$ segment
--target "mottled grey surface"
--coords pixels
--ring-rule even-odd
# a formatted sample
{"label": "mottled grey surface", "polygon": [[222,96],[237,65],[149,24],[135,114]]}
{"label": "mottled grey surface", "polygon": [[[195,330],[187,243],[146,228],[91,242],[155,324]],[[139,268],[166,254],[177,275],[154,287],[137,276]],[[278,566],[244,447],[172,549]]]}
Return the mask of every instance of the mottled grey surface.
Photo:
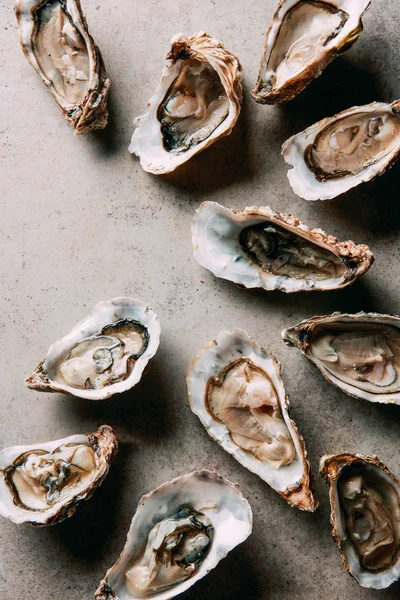
{"label": "mottled grey surface", "polygon": [[[122,0],[84,1],[91,32],[101,47],[112,81],[110,124],[105,131],[75,138],[53,100],[24,57],[19,45],[11,2],[1,2],[1,216],[0,221],[1,349],[0,446],[5,446],[59,438],[109,423],[115,427],[120,441],[120,453],[101,489],[72,518],[55,528],[37,529],[0,521],[0,600],[88,600],[122,548],[132,514],[141,495],[172,477],[203,467],[215,469],[238,484],[254,509],[254,534],[211,574],[182,596],[182,600],[326,600],[365,600],[398,598],[399,583],[382,592],[363,590],[342,568],[339,553],[330,535],[327,489],[317,472],[320,455],[345,450],[377,454],[395,473],[400,474],[398,435],[400,407],[381,406],[355,400],[329,385],[307,360],[281,342],[280,330],[302,319],[335,310],[399,312],[400,168],[331,202],[308,203],[291,193],[279,145],[290,135],[319,119],[351,106],[376,100],[391,101],[400,96],[398,1],[376,0],[364,19],[365,30],[357,44],[333,64],[295,100],[283,107],[258,106],[250,97],[262,51],[265,30],[275,8],[275,0]],[[279,496],[215,444],[189,409],[184,377],[190,360],[221,328],[241,327],[280,359],[294,418],[305,438],[322,504],[316,514],[304,514],[288,506]],[[214,277],[197,265],[192,256],[190,225],[195,208],[207,198],[238,209],[250,204],[269,204],[276,210],[289,212],[342,238],[370,244],[378,259],[371,271],[352,287],[339,292],[292,295],[245,290]],[[241,118],[232,135],[198,156],[172,176],[158,178],[145,173],[127,151],[134,117],[142,112],[159,79],[170,38],[179,31],[191,34],[201,29],[215,35],[239,56],[244,68],[245,99]],[[162,344],[150,370],[139,385],[121,397],[96,403],[55,394],[36,393],[25,388],[24,377],[30,373],[55,339],[64,334],[98,302],[125,293],[148,301],[161,318]]]}

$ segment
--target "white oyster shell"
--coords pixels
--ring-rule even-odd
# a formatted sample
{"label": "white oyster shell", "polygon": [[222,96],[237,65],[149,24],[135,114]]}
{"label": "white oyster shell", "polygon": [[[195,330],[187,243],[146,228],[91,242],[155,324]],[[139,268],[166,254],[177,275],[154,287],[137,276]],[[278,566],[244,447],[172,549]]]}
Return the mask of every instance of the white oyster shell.
{"label": "white oyster shell", "polygon": [[107,101],[110,83],[100,51],[89,33],[85,17],[79,0],[50,0],[46,3],[41,0],[17,0],[15,8],[20,34],[20,40],[25,56],[52,94],[55,100],[62,110],[65,118],[72,126],[76,135],[103,128],[107,125],[108,116]]}
{"label": "white oyster shell", "polygon": [[[298,348],[321,372],[328,381],[351,396],[372,402],[394,404],[400,404],[400,317],[376,313],[363,313],[348,314],[336,312],[330,315],[313,317],[283,331],[282,336],[285,342]],[[317,347],[315,343],[317,333],[321,340]],[[325,337],[325,343],[321,336]]]}
{"label": "white oyster shell", "polygon": [[[230,332],[226,331],[220,332],[215,340],[209,343],[193,361],[187,373],[187,384],[191,409],[197,415],[211,437],[216,441],[241,464],[265,481],[291,505],[300,509],[313,512],[318,508],[319,502],[312,490],[313,484],[310,468],[304,441],[295,424],[288,414],[289,403],[280,373],[280,366],[277,360],[264,349],[257,345],[244,331],[237,329]],[[272,461],[262,460],[252,452],[237,443],[226,423],[218,418],[209,408],[208,390],[210,383],[223,379],[224,375],[230,367],[243,361],[267,376],[269,382],[276,394],[278,405],[276,412],[280,412],[279,428],[274,436],[273,427],[267,429],[276,462],[283,457],[282,464]],[[256,421],[261,419],[257,415],[252,430],[248,429],[248,438],[252,439],[252,432],[256,430]],[[292,455],[288,457],[288,442],[292,447]],[[255,398],[260,399],[260,390],[255,389]],[[248,385],[245,395],[252,395]],[[264,391],[268,402],[269,388]]]}
{"label": "white oyster shell", "polygon": [[[0,451],[0,514],[17,524],[26,523],[39,526],[54,525],[73,515],[82,501],[89,499],[108,473],[110,465],[118,450],[117,441],[113,429],[107,425],[103,425],[95,433],[79,434],[49,442],[9,447]],[[25,475],[20,476],[21,466],[14,469],[13,463],[23,456],[44,457],[44,462],[28,464],[26,468],[22,466]],[[18,481],[13,489],[8,482],[16,471],[18,476]],[[90,456],[80,454],[79,465],[74,453],[76,449],[86,451]],[[59,474],[63,471],[57,465],[68,465],[64,480]],[[74,470],[78,473],[78,478],[68,483]],[[46,499],[46,492],[53,495],[48,502]],[[67,454],[71,463],[67,459]]]}
{"label": "white oyster shell", "polygon": [[357,40],[363,28],[361,17],[369,7],[371,0],[332,0],[328,2],[311,0],[281,0],[277,8],[266,36],[264,53],[260,67],[257,84],[251,94],[258,103],[271,104],[291,100],[307,86],[314,78],[318,77],[329,63],[346,50]]}
{"label": "white oyster shell", "polygon": [[[142,498],[139,503],[128,533],[125,546],[117,562],[106,574],[95,595],[96,600],[135,600],[139,598],[157,598],[157,600],[168,600],[185,591],[208,573],[235,547],[245,541],[252,531],[252,512],[250,506],[237,487],[216,473],[203,470],[179,477],[162,485]],[[176,515],[181,508],[188,506],[201,513],[210,522],[213,529],[212,541],[208,552],[197,569],[189,578],[161,591],[144,595],[138,595],[128,589],[126,582],[126,573],[136,564],[142,555],[150,533],[157,523]]]}
{"label": "white oyster shell", "polygon": [[[226,208],[214,202],[205,201],[198,209],[192,223],[192,241],[195,258],[199,264],[208,269],[217,277],[229,280],[249,288],[262,288],[266,290],[279,290],[290,293],[299,291],[330,290],[344,287],[352,283],[372,265],[375,258],[367,245],[357,245],[351,241],[341,242],[319,229],[312,229],[291,215],[273,212],[269,207],[248,207],[242,211]],[[313,271],[303,276],[299,267],[297,277],[272,272],[267,263],[261,266],[249,258],[238,239],[245,228],[261,224],[272,225],[292,236],[301,244],[305,244],[314,253],[313,267],[319,268],[320,259],[336,266],[339,272],[321,277],[315,275]],[[309,267],[310,256],[309,251],[303,265],[306,272]]]}
{"label": "white oyster shell", "polygon": [[[400,482],[376,456],[344,453],[322,457],[320,465],[321,474],[330,486],[329,492],[331,511],[332,535],[338,545],[342,558],[343,565],[362,587],[377,589],[385,589],[400,578]],[[354,477],[349,486],[347,495],[351,516],[347,515],[343,503],[341,481],[343,477]],[[355,529],[353,539],[349,530],[349,523]],[[354,540],[360,545],[363,551],[357,551]],[[376,556],[380,562],[378,566]],[[366,559],[370,564],[365,564]]]}
{"label": "white oyster shell", "polygon": [[[293,191],[299,196],[310,201],[331,199],[364,182],[370,181],[390,168],[398,158],[400,154],[400,100],[389,104],[375,102],[362,106],[356,106],[318,122],[288,139],[282,146],[282,155],[287,164],[294,167],[288,171],[288,178]],[[337,133],[347,135],[352,129],[349,119],[359,118],[364,118],[364,124],[377,118],[382,120],[382,124],[374,134],[364,134],[360,130],[360,143],[355,144],[353,138],[354,133],[348,136],[350,140],[344,144],[342,152],[338,152],[331,147],[328,152],[324,152],[326,159],[334,162],[339,159],[344,165],[352,159],[363,166],[362,170],[346,171],[338,170],[337,174],[326,174],[320,168],[317,172],[307,158],[307,152],[314,147],[316,140],[321,133],[331,128],[335,137],[332,145],[337,146]],[[346,129],[340,127],[345,118],[350,125]],[[376,154],[373,146],[371,142],[376,142]]]}
{"label": "white oyster shell", "polygon": [[[148,362],[155,354],[158,348],[160,337],[160,326],[158,317],[142,300],[127,297],[118,297],[108,301],[99,303],[88,317],[76,325],[72,331],[51,346],[48,353],[25,383],[31,390],[66,393],[90,400],[100,400],[128,390],[138,383]],[[133,327],[132,339],[123,332],[112,331],[120,325]]]}
{"label": "white oyster shell", "polygon": [[[171,47],[160,83],[148,104],[147,112],[133,121],[136,127],[128,150],[140,157],[140,163],[144,170],[156,174],[169,173],[217,140],[231,133],[240,113],[242,97],[242,87],[241,82],[242,74],[240,62],[235,55],[225,49],[221,42],[202,32],[189,37],[178,34],[171,41]],[[216,93],[206,87],[204,93],[201,73],[189,91],[183,86],[180,100],[173,108],[179,129],[183,131],[189,128],[192,133],[182,148],[167,148],[159,116],[163,102],[180,76],[191,65],[195,65],[195,70],[200,68],[211,77],[215,78],[213,88],[220,86],[220,90]],[[205,133],[199,136],[200,126]],[[211,101],[205,96],[210,92]],[[217,120],[211,123],[211,118]]]}

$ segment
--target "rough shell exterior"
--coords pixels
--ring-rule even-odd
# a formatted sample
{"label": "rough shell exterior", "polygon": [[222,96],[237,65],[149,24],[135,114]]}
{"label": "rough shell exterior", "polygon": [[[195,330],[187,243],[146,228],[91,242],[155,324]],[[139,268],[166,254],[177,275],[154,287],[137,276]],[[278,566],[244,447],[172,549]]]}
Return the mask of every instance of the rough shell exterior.
{"label": "rough shell exterior", "polygon": [[75,136],[95,130],[105,128],[108,121],[107,100],[110,86],[110,82],[101,53],[89,32],[86,19],[81,7],[80,0],[65,0],[65,8],[72,18],[75,26],[85,40],[91,63],[90,83],[89,88],[84,98],[79,104],[63,106],[58,102],[57,95],[51,82],[42,71],[36,58],[32,44],[36,28],[35,11],[45,4],[42,0],[16,0],[15,11],[20,32],[20,40],[22,48],[27,59],[49,89],[57,103],[62,110],[65,118],[73,127]]}
{"label": "rough shell exterior", "polygon": [[[56,506],[44,512],[38,513],[33,511],[17,509],[13,509],[6,506],[1,498],[5,492],[3,488],[0,491],[0,514],[11,519],[14,523],[27,523],[38,527],[53,525],[57,524],[73,515],[83,500],[89,500],[95,491],[101,484],[107,475],[111,464],[118,452],[118,445],[114,430],[109,425],[103,425],[95,432],[82,435],[68,437],[63,439],[57,440],[51,443],[55,448],[63,444],[74,442],[75,438],[87,437],[87,440],[95,452],[101,463],[95,478],[91,482],[89,486],[78,494],[59,506]],[[19,455],[29,450],[33,450],[43,445],[39,443],[34,445],[12,447],[2,450],[0,454],[6,455],[10,454],[11,459],[9,464]]]}
{"label": "rough shell exterior", "polygon": [[382,589],[387,587],[400,577],[400,552],[398,552],[397,561],[397,565],[394,565],[393,573],[388,575],[377,573],[375,585],[368,585],[359,578],[354,571],[351,562],[349,562],[345,547],[345,541],[340,535],[340,510],[336,505],[336,483],[343,469],[355,462],[363,462],[374,466],[385,474],[392,482],[400,493],[400,482],[388,468],[387,466],[383,464],[377,456],[373,455],[353,454],[345,452],[337,455],[326,455],[321,458],[320,463],[320,473],[329,486],[329,496],[331,512],[330,517],[332,528],[332,536],[337,544],[340,551],[343,564],[348,573],[354,577],[358,583],[364,587],[371,587],[377,589]]}
{"label": "rough shell exterior", "polygon": [[[348,50],[358,38],[363,29],[362,16],[368,9],[370,5],[370,0],[330,0],[329,4],[342,10],[349,11],[351,19],[343,33],[335,38],[332,42],[327,44],[325,53],[323,57],[307,65],[305,69],[285,82],[283,86],[276,88],[266,84],[261,77],[262,65],[259,74],[257,84],[251,93],[256,102],[263,104],[275,104],[290,101],[300,93],[314,79],[320,76],[325,68],[336,58]],[[266,62],[273,49],[280,26],[288,10],[298,3],[298,0],[281,0],[274,15],[273,20],[267,32],[262,62]]]}
{"label": "rough shell exterior", "polygon": [[[136,118],[134,122],[135,130],[128,150],[140,157],[140,162],[143,169],[154,174],[163,174],[170,173],[193,156],[208,147],[217,140],[230,134],[238,119],[242,101],[242,68],[238,58],[232,53],[225,49],[223,43],[204,32],[200,32],[189,37],[179,34],[171,40],[171,48],[167,56],[167,62],[163,72],[161,80],[154,94],[149,101],[146,113]],[[160,124],[157,118],[157,110],[169,88],[179,73],[181,62],[191,59],[195,59],[209,63],[218,74],[225,89],[230,105],[228,116],[207,139],[180,154],[173,154],[164,149]]]}
{"label": "rough shell exterior", "polygon": [[282,155],[286,163],[292,167],[288,172],[289,182],[294,192],[300,197],[310,201],[332,199],[344,193],[361,183],[367,182],[384,173],[391,168],[400,156],[400,143],[392,154],[384,157],[379,161],[368,166],[356,175],[348,175],[338,178],[319,181],[304,159],[304,154],[308,146],[312,144],[320,131],[338,119],[342,119],[358,112],[373,112],[381,110],[396,114],[400,119],[400,99],[390,104],[374,102],[363,106],[354,106],[335,115],[324,119],[314,124],[303,131],[289,138],[282,146]]}
{"label": "rough shell exterior", "polygon": [[334,385],[349,395],[355,398],[367,400],[373,402],[393,404],[400,404],[400,393],[394,394],[373,394],[356,388],[337,379],[325,369],[321,367],[317,361],[312,358],[311,353],[310,336],[315,328],[325,323],[355,322],[360,323],[381,323],[395,326],[400,329],[400,317],[393,315],[388,315],[377,313],[367,313],[361,312],[352,314],[346,313],[335,312],[330,315],[318,316],[304,320],[292,327],[287,329],[282,332],[282,337],[285,342],[298,348],[318,369],[329,383]]}
{"label": "rough shell exterior", "polygon": [[[277,289],[289,293],[300,291],[304,291],[340,289],[352,283],[369,269],[375,260],[373,254],[367,245],[360,244],[350,241],[341,242],[335,237],[326,233],[320,229],[311,228],[292,215],[284,213],[276,213],[269,206],[261,207],[251,206],[242,210],[228,209],[214,202],[205,201],[197,210],[192,223],[192,243],[194,250],[194,256],[198,263],[212,272],[215,276],[224,278],[248,288],[258,287],[267,290]],[[247,222],[262,222],[263,218],[330,251],[342,259],[346,268],[346,272],[344,276],[330,280],[329,284],[317,281],[313,282],[286,277],[276,276],[255,265],[251,265],[252,275],[248,280],[244,280],[234,271],[235,257],[237,253],[237,240],[224,239],[222,234],[211,241],[211,233],[207,229],[216,215],[221,215],[233,221],[244,228]],[[221,248],[229,242],[235,245],[234,253],[224,258],[220,266],[217,259],[221,254]],[[247,258],[246,262],[250,264]]]}
{"label": "rough shell exterior", "polygon": [[[160,325],[158,317],[151,308],[139,299],[127,297],[119,297],[99,303],[88,317],[76,325],[70,333],[61,338],[50,347],[47,356],[38,365],[34,371],[25,381],[28,388],[38,391],[69,394],[91,400],[99,400],[106,399],[114,394],[123,392],[128,390],[138,383],[148,362],[155,354],[158,348],[160,339]],[[97,389],[82,389],[68,386],[60,383],[52,378],[46,368],[47,361],[52,362],[55,355],[66,356],[73,345],[79,342],[82,338],[91,336],[97,333],[105,326],[117,321],[122,318],[132,318],[145,326],[149,334],[149,342],[147,347],[136,363],[130,375],[125,380]]]}

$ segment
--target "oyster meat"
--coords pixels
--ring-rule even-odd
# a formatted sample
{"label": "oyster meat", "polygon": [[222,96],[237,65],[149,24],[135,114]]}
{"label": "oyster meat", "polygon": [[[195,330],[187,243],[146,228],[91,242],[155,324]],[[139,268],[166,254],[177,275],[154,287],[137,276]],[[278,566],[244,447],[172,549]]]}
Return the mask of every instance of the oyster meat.
{"label": "oyster meat", "polygon": [[72,331],[51,346],[45,359],[40,363],[31,376],[26,379],[26,386],[37,391],[62,392],[93,400],[105,399],[114,394],[128,390],[139,381],[148,362],[155,354],[159,345],[160,327],[157,315],[144,303],[140,300],[127,297],[119,297],[109,301],[99,303],[88,317],[77,325]]}
{"label": "oyster meat", "polygon": [[128,150],[140,157],[140,163],[144,170],[156,174],[169,173],[217,140],[231,133],[239,115],[242,101],[241,66],[237,57],[223,47],[222,43],[203,32],[188,37],[179,34],[172,39],[170,50],[160,84],[148,104],[148,111],[134,121],[136,128]]}
{"label": "oyster meat", "polygon": [[252,531],[252,514],[250,506],[240,493],[237,487],[216,473],[202,470],[175,479],[162,485],[141,499],[132,521],[125,546],[117,562],[106,574],[95,595],[96,600],[135,600],[141,598],[156,598],[160,600],[167,600],[185,591],[210,571],[235,547],[246,539]]}
{"label": "oyster meat", "polygon": [[264,349],[259,346],[243,331],[238,330],[220,332],[216,339],[209,343],[193,361],[187,373],[187,384],[191,409],[200,419],[210,436],[239,462],[264,480],[290,504],[302,510],[315,511],[319,503],[313,492],[310,467],[303,439],[288,413],[289,404],[280,374],[280,366],[277,360]]}
{"label": "oyster meat", "polygon": [[321,473],[330,487],[331,521],[333,528],[332,534],[340,549],[344,566],[360,585],[367,588],[384,589],[400,578],[400,482],[376,456],[343,453],[338,455],[324,456],[321,460]]}
{"label": "oyster meat", "polygon": [[330,315],[305,320],[281,333],[284,341],[299,348],[309,360],[314,363],[327,380],[351,396],[374,402],[400,404],[400,318],[396,316],[361,312],[354,314],[334,313]]}
{"label": "oyster meat", "polygon": [[20,40],[25,56],[45,84],[50,90],[55,100],[62,110],[65,117],[72,126],[76,135],[103,128],[107,125],[108,116],[107,101],[110,83],[100,51],[89,33],[79,0],[17,0],[15,8],[20,34]]}
{"label": "oyster meat", "polygon": [[265,46],[256,86],[252,92],[253,98],[259,103],[272,104],[291,100],[305,88],[314,78],[318,77],[329,63],[346,50],[357,40],[363,28],[362,17],[365,11],[369,8],[370,0],[331,0],[327,2],[320,0],[281,0],[277,8],[266,36]]}
{"label": "oyster meat", "polygon": [[286,162],[293,167],[288,173],[289,182],[294,192],[299,196],[307,200],[324,200],[333,198],[364,182],[370,181],[390,168],[400,155],[400,100],[389,104],[374,102],[368,105],[350,108],[330,118],[326,118],[287,140],[282,147],[282,154]]}
{"label": "oyster meat", "polygon": [[231,210],[213,202],[205,201],[197,211],[192,223],[192,241],[195,258],[199,264],[208,269],[216,276],[250,288],[258,287],[267,290],[277,289],[286,292],[339,289],[352,283],[370,267],[374,260],[373,254],[366,245],[357,245],[351,241],[341,242],[319,229],[311,229],[291,215],[273,212],[269,207],[249,207],[243,210]]}
{"label": "oyster meat", "polygon": [[117,442],[113,428],[103,424],[95,433],[73,435],[63,439],[26,446],[13,446],[0,451],[0,514],[18,524],[26,522],[30,524],[40,526],[56,524],[71,516],[83,500],[88,500],[107,475],[111,463],[117,453]]}

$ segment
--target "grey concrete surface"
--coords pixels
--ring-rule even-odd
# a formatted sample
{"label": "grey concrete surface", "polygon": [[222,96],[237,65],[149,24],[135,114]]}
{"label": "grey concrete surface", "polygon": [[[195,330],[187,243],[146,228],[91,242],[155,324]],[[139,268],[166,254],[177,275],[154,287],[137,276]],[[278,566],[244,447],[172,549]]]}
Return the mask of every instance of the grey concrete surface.
{"label": "grey concrete surface", "polygon": [[[141,495],[171,478],[201,467],[215,469],[238,484],[254,510],[254,534],[213,572],[182,596],[182,600],[393,600],[399,596],[399,583],[382,593],[363,589],[342,569],[339,553],[330,535],[327,489],[317,472],[320,455],[346,450],[376,454],[400,476],[399,435],[400,408],[358,401],[330,386],[310,363],[281,342],[280,330],[304,318],[337,310],[399,312],[400,164],[386,175],[331,202],[308,203],[291,193],[279,145],[290,135],[321,118],[355,104],[400,98],[398,1],[374,0],[364,20],[365,30],[355,47],[335,62],[293,102],[281,107],[258,106],[250,97],[262,51],[265,31],[275,8],[275,0],[144,0],[83,0],[90,28],[101,49],[112,80],[110,124],[105,131],[75,138],[53,100],[21,53],[11,2],[1,2],[1,211],[0,224],[1,346],[0,446],[36,442],[92,430],[104,422],[114,426],[120,441],[120,453],[101,489],[70,519],[57,527],[40,529],[0,521],[0,600],[88,600],[109,566],[118,558],[135,507]],[[242,327],[281,361],[293,416],[305,438],[322,505],[314,515],[289,508],[279,496],[215,444],[189,409],[184,376],[190,360],[222,328]],[[268,204],[340,237],[370,244],[376,255],[376,264],[359,282],[344,291],[295,295],[243,290],[206,272],[193,260],[189,228],[195,208],[207,198],[238,209],[249,204]],[[170,38],[179,31],[191,34],[201,29],[215,35],[239,56],[244,66],[245,98],[242,115],[233,133],[170,176],[157,178],[142,171],[137,160],[127,153],[133,118],[142,112],[159,79]],[[120,397],[96,403],[61,395],[36,393],[25,388],[24,381],[55,339],[68,332],[98,301],[122,294],[137,296],[150,303],[162,322],[162,344],[149,372],[134,389]]]}

